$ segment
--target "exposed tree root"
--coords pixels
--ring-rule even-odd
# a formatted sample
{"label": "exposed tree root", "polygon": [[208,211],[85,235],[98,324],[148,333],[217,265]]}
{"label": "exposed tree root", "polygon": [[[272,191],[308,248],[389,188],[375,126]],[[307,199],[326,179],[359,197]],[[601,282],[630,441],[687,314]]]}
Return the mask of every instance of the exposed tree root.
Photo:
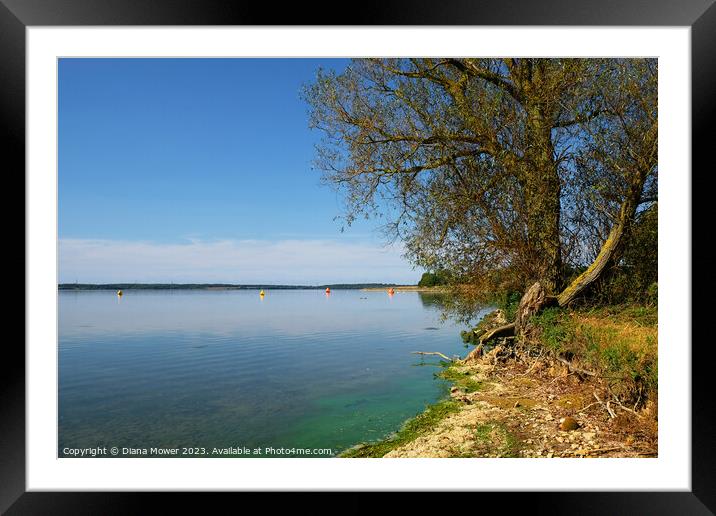
{"label": "exposed tree root", "polygon": [[483,344],[481,343],[474,348],[463,360],[464,363],[468,363],[473,362],[473,361],[478,359],[482,354],[483,348]]}

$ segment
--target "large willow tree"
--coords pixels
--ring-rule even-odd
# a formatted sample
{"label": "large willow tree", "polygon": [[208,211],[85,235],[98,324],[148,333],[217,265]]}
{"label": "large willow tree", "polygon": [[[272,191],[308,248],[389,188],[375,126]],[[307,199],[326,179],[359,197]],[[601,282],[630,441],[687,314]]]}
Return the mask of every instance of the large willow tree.
{"label": "large willow tree", "polygon": [[[434,58],[426,59],[354,59],[342,73],[319,70],[316,80],[303,92],[311,108],[310,124],[325,133],[316,158],[325,180],[343,192],[348,224],[358,215],[383,217],[392,236],[404,240],[409,257],[424,268],[449,270],[457,280],[495,288],[501,285],[522,288],[537,280],[564,305],[581,296],[619,260],[636,216],[657,198],[657,63],[649,59],[476,59]],[[566,270],[588,265],[585,272],[565,288]]]}

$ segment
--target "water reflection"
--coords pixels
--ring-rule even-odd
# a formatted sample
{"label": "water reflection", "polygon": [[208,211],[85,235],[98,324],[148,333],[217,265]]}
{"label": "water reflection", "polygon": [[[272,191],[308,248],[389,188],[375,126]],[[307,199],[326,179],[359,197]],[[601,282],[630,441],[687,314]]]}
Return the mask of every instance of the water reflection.
{"label": "water reflection", "polygon": [[477,322],[483,316],[485,312],[492,308],[473,298],[462,295],[458,292],[418,292],[421,303],[424,308],[439,313],[441,320],[445,321],[449,320],[457,324],[468,326]]}
{"label": "water reflection", "polygon": [[447,295],[442,293],[422,292],[418,292],[419,298],[424,308],[435,310],[443,311],[446,306],[446,299]]}
{"label": "water reflection", "polygon": [[[383,292],[333,291],[328,298],[324,291],[273,291],[263,299],[252,291],[128,291],[119,300],[114,292],[60,292],[59,297],[59,440],[61,447],[126,446],[246,446],[346,447],[366,439],[378,439],[397,429],[402,422],[445,394],[445,384],[433,376],[434,367],[412,367],[418,361],[412,351],[422,349],[440,352],[448,356],[464,353],[457,324],[440,322],[441,301],[434,294],[402,292],[390,297]],[[440,361],[425,358],[425,365]]]}

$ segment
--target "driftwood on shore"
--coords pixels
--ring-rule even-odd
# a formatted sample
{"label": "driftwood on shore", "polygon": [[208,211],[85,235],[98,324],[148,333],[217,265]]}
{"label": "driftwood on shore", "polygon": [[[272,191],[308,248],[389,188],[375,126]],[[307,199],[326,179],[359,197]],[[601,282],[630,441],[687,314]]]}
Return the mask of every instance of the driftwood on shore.
{"label": "driftwood on shore", "polygon": [[414,354],[427,355],[436,355],[448,361],[452,361],[454,360],[450,358],[443,354],[439,352],[434,352],[416,351],[411,352]]}
{"label": "driftwood on shore", "polygon": [[482,355],[484,344],[490,340],[501,337],[508,338],[514,336],[515,330],[515,323],[508,324],[502,325],[488,331],[479,338],[479,343],[465,358],[462,362],[470,362]]}
{"label": "driftwood on shore", "polygon": [[510,323],[508,324],[502,325],[488,331],[480,337],[479,341],[480,345],[494,338],[500,337],[513,336],[515,331],[516,323]]}
{"label": "driftwood on shore", "polygon": [[[489,340],[501,337],[510,337],[515,335],[515,323],[510,323],[508,324],[504,324],[488,330],[480,337],[478,346],[468,354],[464,361],[468,361],[481,355],[483,346]],[[413,351],[412,354],[429,355],[435,355],[451,362],[455,360],[439,352]]]}

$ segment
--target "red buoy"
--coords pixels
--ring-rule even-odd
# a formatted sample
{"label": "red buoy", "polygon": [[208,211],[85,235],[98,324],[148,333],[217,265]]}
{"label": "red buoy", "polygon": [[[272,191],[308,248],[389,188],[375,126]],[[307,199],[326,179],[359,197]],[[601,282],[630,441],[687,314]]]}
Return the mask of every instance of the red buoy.
{"label": "red buoy", "polygon": [[326,294],[330,294],[331,293],[330,288],[327,287],[325,290]]}

